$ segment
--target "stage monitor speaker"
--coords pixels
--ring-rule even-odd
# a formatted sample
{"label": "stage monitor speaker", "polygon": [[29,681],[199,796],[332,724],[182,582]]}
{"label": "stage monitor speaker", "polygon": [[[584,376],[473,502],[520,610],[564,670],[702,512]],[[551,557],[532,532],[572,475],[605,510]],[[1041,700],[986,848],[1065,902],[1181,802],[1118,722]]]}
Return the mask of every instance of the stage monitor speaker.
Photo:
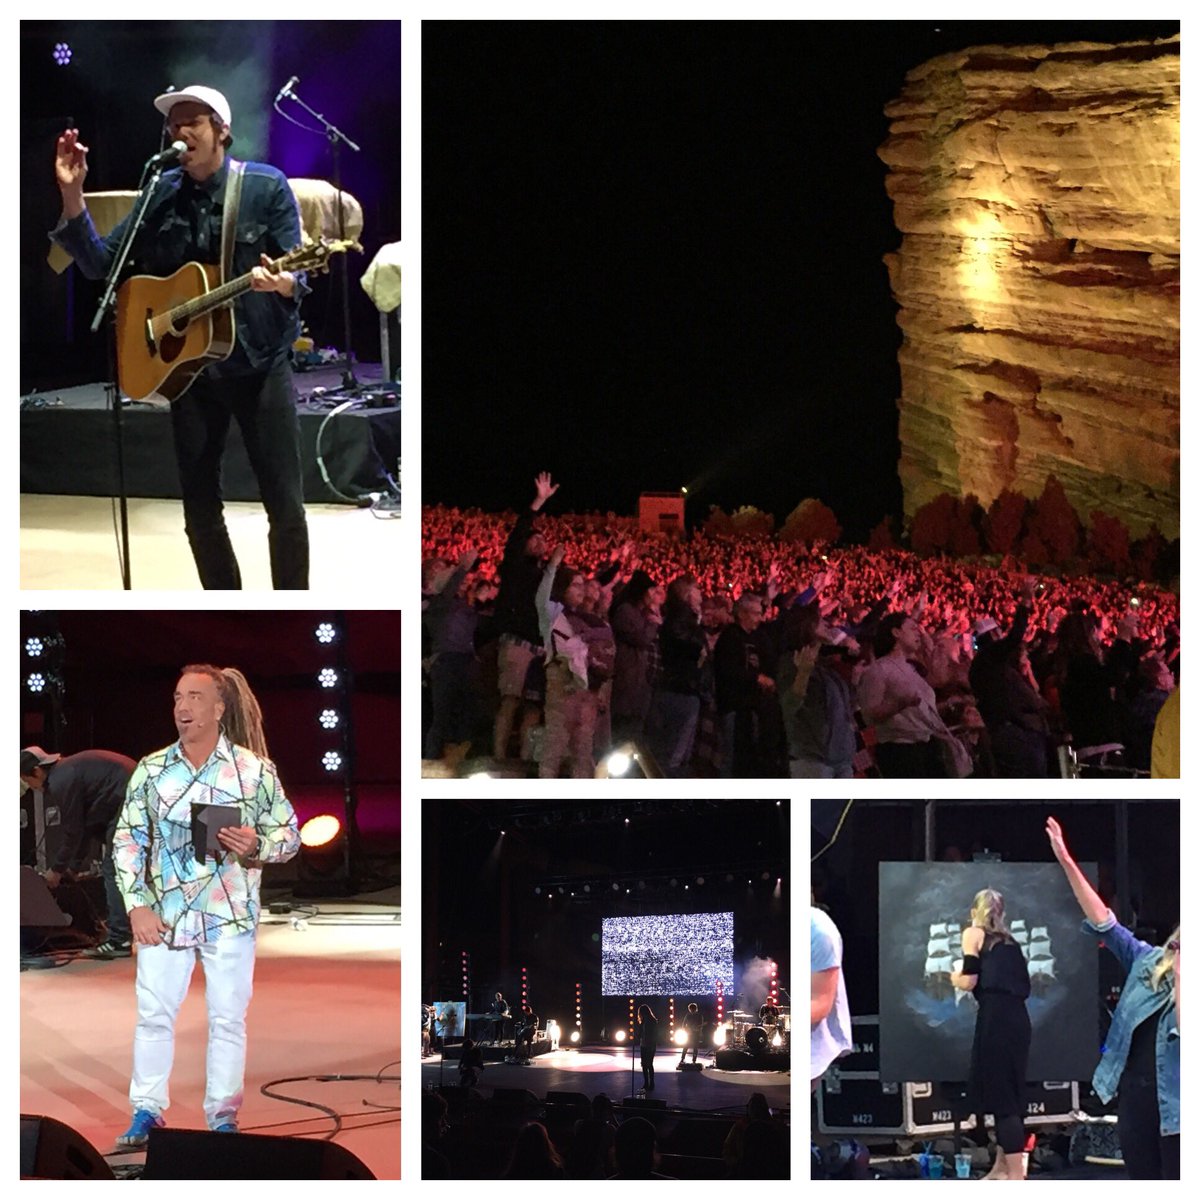
{"label": "stage monitor speaker", "polygon": [[627,1109],[656,1110],[665,1110],[668,1103],[664,1100],[645,1098],[629,1098],[624,1101],[622,1107]]}
{"label": "stage monitor speaker", "polygon": [[143,1179],[304,1180],[375,1179],[373,1173],[350,1151],[332,1142],[293,1137],[278,1137],[158,1128],[150,1131]]}
{"label": "stage monitor speaker", "polygon": [[695,1062],[693,1063],[685,1063],[681,1065],[681,1070],[687,1072],[702,1072],[704,1069],[704,1064],[699,1062]]}
{"label": "stage monitor speaker", "polygon": [[715,1065],[718,1070],[735,1071],[755,1069],[756,1065],[756,1059],[744,1050],[736,1049],[722,1049],[717,1052],[715,1058]]}
{"label": "stage monitor speaker", "polygon": [[578,1092],[554,1091],[547,1091],[545,1099],[547,1104],[585,1106],[590,1109],[591,1101],[586,1094]]}
{"label": "stage monitor speaker", "polygon": [[98,1151],[74,1129],[55,1119],[39,1115],[20,1114],[20,1177],[26,1179],[114,1179],[113,1173]]}
{"label": "stage monitor speaker", "polygon": [[506,1088],[494,1088],[492,1096],[492,1103],[500,1107],[532,1107],[538,1104],[537,1098],[528,1089]]}

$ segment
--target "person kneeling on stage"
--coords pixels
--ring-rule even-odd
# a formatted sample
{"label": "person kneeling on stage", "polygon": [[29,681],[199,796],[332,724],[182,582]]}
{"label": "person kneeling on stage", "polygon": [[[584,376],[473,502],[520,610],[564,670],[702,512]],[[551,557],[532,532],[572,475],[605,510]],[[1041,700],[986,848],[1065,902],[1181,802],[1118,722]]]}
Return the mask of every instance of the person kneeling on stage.
{"label": "person kneeling on stage", "polygon": [[466,1088],[471,1088],[477,1085],[479,1078],[479,1073],[485,1069],[481,1050],[472,1039],[466,1038],[463,1042],[458,1066],[460,1085]]}
{"label": "person kneeling on stage", "polygon": [[1102,941],[1127,974],[1091,1085],[1104,1103],[1116,1095],[1118,1106],[1118,1135],[1129,1179],[1180,1179],[1180,1031],[1181,963],[1179,926],[1163,947],[1153,947],[1122,926],[1083,874],[1067,849],[1060,824],[1051,816],[1046,827],[1051,847],[1084,914],[1083,932]]}
{"label": "person kneeling on stage", "polygon": [[539,1026],[539,1017],[532,1010],[528,1004],[522,1006],[521,1015],[518,1022],[515,1040],[515,1055],[518,1062],[528,1064],[532,1055],[532,1044]]}
{"label": "person kneeling on stage", "polygon": [[703,1024],[703,1019],[696,1002],[691,1002],[688,1006],[683,1022],[683,1027],[687,1035],[687,1040],[681,1048],[681,1056],[676,1069],[682,1068],[689,1048],[691,1049],[693,1065],[696,1063],[699,1046],[702,1038]]}

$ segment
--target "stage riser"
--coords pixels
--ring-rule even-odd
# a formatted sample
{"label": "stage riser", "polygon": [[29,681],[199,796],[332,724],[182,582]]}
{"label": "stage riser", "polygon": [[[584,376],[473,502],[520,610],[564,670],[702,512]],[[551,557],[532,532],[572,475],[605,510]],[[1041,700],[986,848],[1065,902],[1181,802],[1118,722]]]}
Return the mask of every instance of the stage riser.
{"label": "stage riser", "polygon": [[[479,1046],[485,1063],[503,1062],[505,1058],[512,1057],[517,1053],[515,1047],[509,1046]],[[552,1052],[549,1041],[534,1042],[531,1052],[531,1057],[535,1057]],[[457,1061],[461,1056],[461,1045],[457,1044],[445,1047],[444,1056],[447,1061]]]}
{"label": "stage riser", "polygon": [[[116,495],[115,438],[112,415],[101,409],[64,407],[20,412],[21,492],[31,494],[107,496]],[[400,412],[399,408],[342,413],[326,426],[321,449],[330,478],[340,490],[355,497],[366,492],[387,490],[383,469],[395,476],[400,450]],[[124,413],[127,493],[134,498],[180,498],[169,411],[136,409]],[[224,498],[230,501],[258,501],[259,491],[236,420],[231,421],[222,474]],[[327,413],[298,409],[305,502],[339,503],[322,478],[316,462],[316,436]]]}

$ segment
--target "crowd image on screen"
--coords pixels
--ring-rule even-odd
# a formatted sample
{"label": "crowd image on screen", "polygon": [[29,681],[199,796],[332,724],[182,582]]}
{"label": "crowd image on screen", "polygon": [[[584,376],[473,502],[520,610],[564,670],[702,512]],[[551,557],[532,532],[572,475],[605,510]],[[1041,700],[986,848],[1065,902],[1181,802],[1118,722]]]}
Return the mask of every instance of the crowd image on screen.
{"label": "crowd image on screen", "polygon": [[685,538],[638,534],[636,519],[600,515],[554,516],[542,512],[559,485],[541,474],[530,506],[515,516],[441,507],[423,509],[425,758],[457,761],[470,755],[520,761],[544,777],[592,776],[614,748],[636,747],[665,775],[688,777],[1053,777],[1088,767],[1145,775],[1176,755],[1180,640],[1178,595],[1155,586],[1085,574],[1030,575],[1020,561],[925,557],[903,550],[784,542],[772,536],[694,530]]}
{"label": "crowd image on screen", "polygon": [[730,988],[733,971],[733,916],[732,912],[605,918],[602,923],[602,995],[666,996],[715,995],[719,984]]}

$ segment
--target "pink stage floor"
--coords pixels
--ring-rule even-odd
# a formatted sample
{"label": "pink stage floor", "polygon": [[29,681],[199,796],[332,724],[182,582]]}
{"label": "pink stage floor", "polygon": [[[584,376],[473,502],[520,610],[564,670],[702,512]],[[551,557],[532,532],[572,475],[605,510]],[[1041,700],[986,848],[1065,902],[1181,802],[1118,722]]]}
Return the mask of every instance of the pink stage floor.
{"label": "pink stage floor", "polygon": [[[296,1082],[274,1090],[336,1109],[343,1117],[343,1128],[334,1140],[358,1156],[379,1179],[400,1178],[399,1047],[400,944],[399,889],[385,896],[392,903],[366,905],[342,900],[318,901],[327,912],[349,914],[311,920],[305,930],[293,929],[288,917],[264,917],[259,929],[254,996],[248,1012],[248,1052],[245,1097],[240,1123],[244,1132],[319,1138],[332,1127],[331,1120],[308,1109],[261,1095],[260,1086],[285,1077],[328,1074],[393,1076],[391,1082]],[[75,961],[58,969],[25,971],[21,976],[21,1112],[51,1116],[78,1130],[116,1168],[138,1163],[143,1155],[115,1152],[114,1139],[129,1123],[128,1087],[135,1016],[133,958],[107,962]],[[178,1021],[168,1126],[203,1130],[204,1057],[207,1031],[202,973],[198,968]]]}

